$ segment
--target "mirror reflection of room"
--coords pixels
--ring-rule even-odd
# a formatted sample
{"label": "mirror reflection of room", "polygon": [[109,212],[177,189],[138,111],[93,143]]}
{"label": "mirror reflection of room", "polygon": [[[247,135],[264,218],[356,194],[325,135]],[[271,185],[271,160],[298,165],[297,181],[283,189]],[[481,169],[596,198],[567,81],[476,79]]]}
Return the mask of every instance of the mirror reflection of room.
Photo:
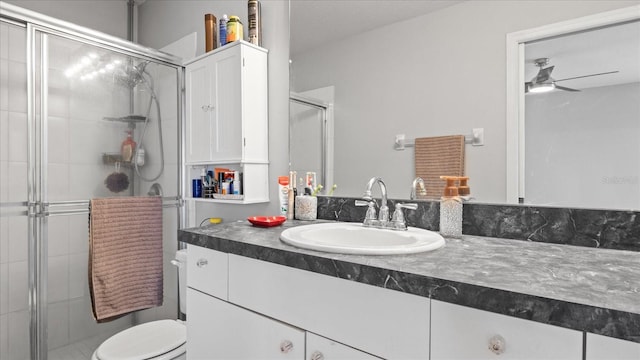
{"label": "mirror reflection of room", "polygon": [[[394,140],[397,135],[404,134],[407,140],[455,135],[471,135],[476,128],[484,128],[484,145],[477,147],[466,144],[464,176],[469,176],[474,201],[484,203],[517,204],[519,196],[509,191],[510,183],[520,181],[516,176],[510,177],[509,121],[518,121],[509,114],[504,84],[509,65],[505,61],[505,35],[561,22],[623,8],[634,4],[609,2],[534,3],[522,2],[406,2],[390,5],[385,2],[322,1],[291,2],[291,53],[290,80],[292,92],[300,93],[328,86],[334,86],[334,182],[338,184],[335,195],[360,197],[365,180],[380,175],[387,183],[390,198],[409,199],[411,181],[416,177],[414,148],[394,152]],[[625,192],[627,198],[638,199],[630,189],[638,175],[630,164],[625,171],[604,169],[598,174],[580,174],[582,185],[572,185],[573,200],[554,196],[551,189],[545,198],[535,194],[535,190],[527,189],[526,204],[588,208],[634,209],[640,206],[612,194]],[[583,47],[567,46],[559,53],[540,55],[535,58],[550,58],[547,66],[554,66],[566,56],[580,63],[609,61],[587,53],[594,52],[616,56],[633,63],[630,53],[638,53],[638,39],[623,54],[609,48],[596,46],[594,41],[586,40]],[[378,14],[375,26],[357,29],[349,20],[356,2],[371,15]],[[323,30],[319,36],[319,19],[329,17],[337,19],[344,15],[349,30],[331,38],[332,29]],[[612,68],[573,72],[561,74],[574,66],[555,67],[552,76],[559,79],[616,70]],[[514,65],[524,67],[523,82],[529,82],[539,69],[533,62],[535,56],[526,54],[526,63]],[[549,179],[531,178],[546,171],[530,168],[526,180],[528,188],[539,182],[547,186]],[[581,83],[590,79],[575,79],[557,83],[558,89]],[[595,147],[593,140],[586,145],[591,149],[599,149],[602,159],[617,155],[605,153],[606,147]],[[600,36],[603,25],[594,25],[594,31],[582,31],[583,36]],[[472,26],[482,14],[490,15],[494,21]],[[543,38],[527,44],[527,48],[544,45]],[[639,152],[631,148],[635,142],[622,141],[627,147],[627,152]],[[574,93],[560,96],[583,96],[588,90]],[[599,76],[613,79],[627,70],[616,74]],[[573,158],[570,152],[556,158]],[[559,28],[554,38],[567,32]],[[562,177],[573,177],[574,171],[569,172]],[[591,201],[594,190],[600,194]],[[574,161],[575,166],[585,161]],[[605,90],[611,86],[598,86]]]}
{"label": "mirror reflection of room", "polygon": [[529,204],[569,206],[583,204],[593,208],[615,208],[640,209],[640,143],[638,139],[640,129],[640,21],[628,23],[533,42],[525,44],[525,79],[536,82],[536,92],[528,91],[525,97],[525,167],[523,202]]}

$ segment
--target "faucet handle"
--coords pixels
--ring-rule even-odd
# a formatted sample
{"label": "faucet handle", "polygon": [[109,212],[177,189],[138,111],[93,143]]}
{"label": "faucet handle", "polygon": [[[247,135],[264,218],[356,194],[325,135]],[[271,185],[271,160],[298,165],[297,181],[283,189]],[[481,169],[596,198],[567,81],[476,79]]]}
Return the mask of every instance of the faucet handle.
{"label": "faucet handle", "polygon": [[376,204],[374,201],[355,200],[355,206],[368,206],[363,224],[366,226],[375,226],[377,223]]}
{"label": "faucet handle", "polygon": [[417,210],[417,203],[397,203],[395,206],[395,210],[392,217],[392,223],[394,229],[403,230],[407,230],[407,227],[402,209],[404,208],[412,210]]}
{"label": "faucet handle", "polygon": [[368,206],[371,201],[359,200],[355,200],[355,206],[361,207],[364,206]]}

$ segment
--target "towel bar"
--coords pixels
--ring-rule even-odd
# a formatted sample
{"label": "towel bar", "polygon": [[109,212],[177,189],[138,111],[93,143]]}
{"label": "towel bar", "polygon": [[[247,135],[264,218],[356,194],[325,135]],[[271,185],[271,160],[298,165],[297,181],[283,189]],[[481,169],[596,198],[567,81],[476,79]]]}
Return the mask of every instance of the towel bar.
{"label": "towel bar", "polygon": [[[470,144],[473,146],[484,146],[484,128],[473,128],[471,134],[465,135],[465,144]],[[415,139],[406,139],[404,134],[397,134],[395,137],[394,149],[399,151],[404,150],[408,147],[415,147]]]}

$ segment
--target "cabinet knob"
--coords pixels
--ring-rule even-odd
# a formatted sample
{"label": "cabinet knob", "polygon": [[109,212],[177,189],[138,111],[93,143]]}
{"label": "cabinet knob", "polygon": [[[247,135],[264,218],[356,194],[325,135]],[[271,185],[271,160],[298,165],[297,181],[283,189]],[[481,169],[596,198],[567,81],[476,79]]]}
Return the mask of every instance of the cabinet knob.
{"label": "cabinet knob", "polygon": [[208,260],[204,259],[199,259],[196,263],[197,267],[201,268],[207,265],[208,264]]}
{"label": "cabinet knob", "polygon": [[506,341],[503,337],[499,335],[494,335],[489,341],[489,350],[498,355],[502,354],[506,349]]}
{"label": "cabinet knob", "polygon": [[324,356],[322,352],[318,351],[315,351],[311,354],[310,359],[311,360],[324,360]]}
{"label": "cabinet knob", "polygon": [[280,345],[280,349],[282,353],[289,353],[293,348],[293,344],[292,342],[288,340],[283,340]]}

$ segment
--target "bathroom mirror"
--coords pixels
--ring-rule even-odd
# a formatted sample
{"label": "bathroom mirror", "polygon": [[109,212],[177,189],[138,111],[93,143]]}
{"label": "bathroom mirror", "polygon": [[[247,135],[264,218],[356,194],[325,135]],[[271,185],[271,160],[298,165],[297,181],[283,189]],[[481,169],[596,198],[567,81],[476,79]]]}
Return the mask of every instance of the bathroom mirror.
{"label": "bathroom mirror", "polygon": [[[301,1],[291,0],[291,92],[302,93],[332,86],[334,95],[333,178],[338,186],[334,194],[342,196],[360,196],[368,179],[373,176],[381,176],[387,184],[389,194],[391,198],[408,199],[415,170],[413,148],[394,150],[395,136],[404,134],[409,141],[417,137],[452,135],[469,135],[474,128],[484,128],[484,146],[465,146],[466,174],[471,177],[470,184],[475,201],[486,203],[518,203],[518,130],[513,140],[512,126],[506,119],[518,123],[507,103],[513,97],[520,99],[519,89],[505,86],[509,72],[505,54],[505,37],[510,33],[536,28],[587,16],[596,16],[623,9],[631,15],[626,19],[640,18],[638,7],[628,7],[628,2],[602,2],[580,1],[559,4],[521,1],[498,2],[472,1],[456,2],[434,1]],[[575,203],[545,199],[536,204],[553,206],[622,209],[637,208],[614,200],[608,205]],[[526,79],[524,57],[521,64],[515,64],[516,75]],[[366,23],[369,18],[374,19],[369,27],[354,29],[351,23]],[[555,28],[555,34],[546,34],[551,38],[571,31]],[[632,181],[638,173],[624,177],[625,181]],[[331,37],[330,33],[337,29],[339,35]],[[372,18],[376,8],[380,16]],[[368,17],[354,10],[365,11]],[[436,198],[441,194],[428,194]]]}

